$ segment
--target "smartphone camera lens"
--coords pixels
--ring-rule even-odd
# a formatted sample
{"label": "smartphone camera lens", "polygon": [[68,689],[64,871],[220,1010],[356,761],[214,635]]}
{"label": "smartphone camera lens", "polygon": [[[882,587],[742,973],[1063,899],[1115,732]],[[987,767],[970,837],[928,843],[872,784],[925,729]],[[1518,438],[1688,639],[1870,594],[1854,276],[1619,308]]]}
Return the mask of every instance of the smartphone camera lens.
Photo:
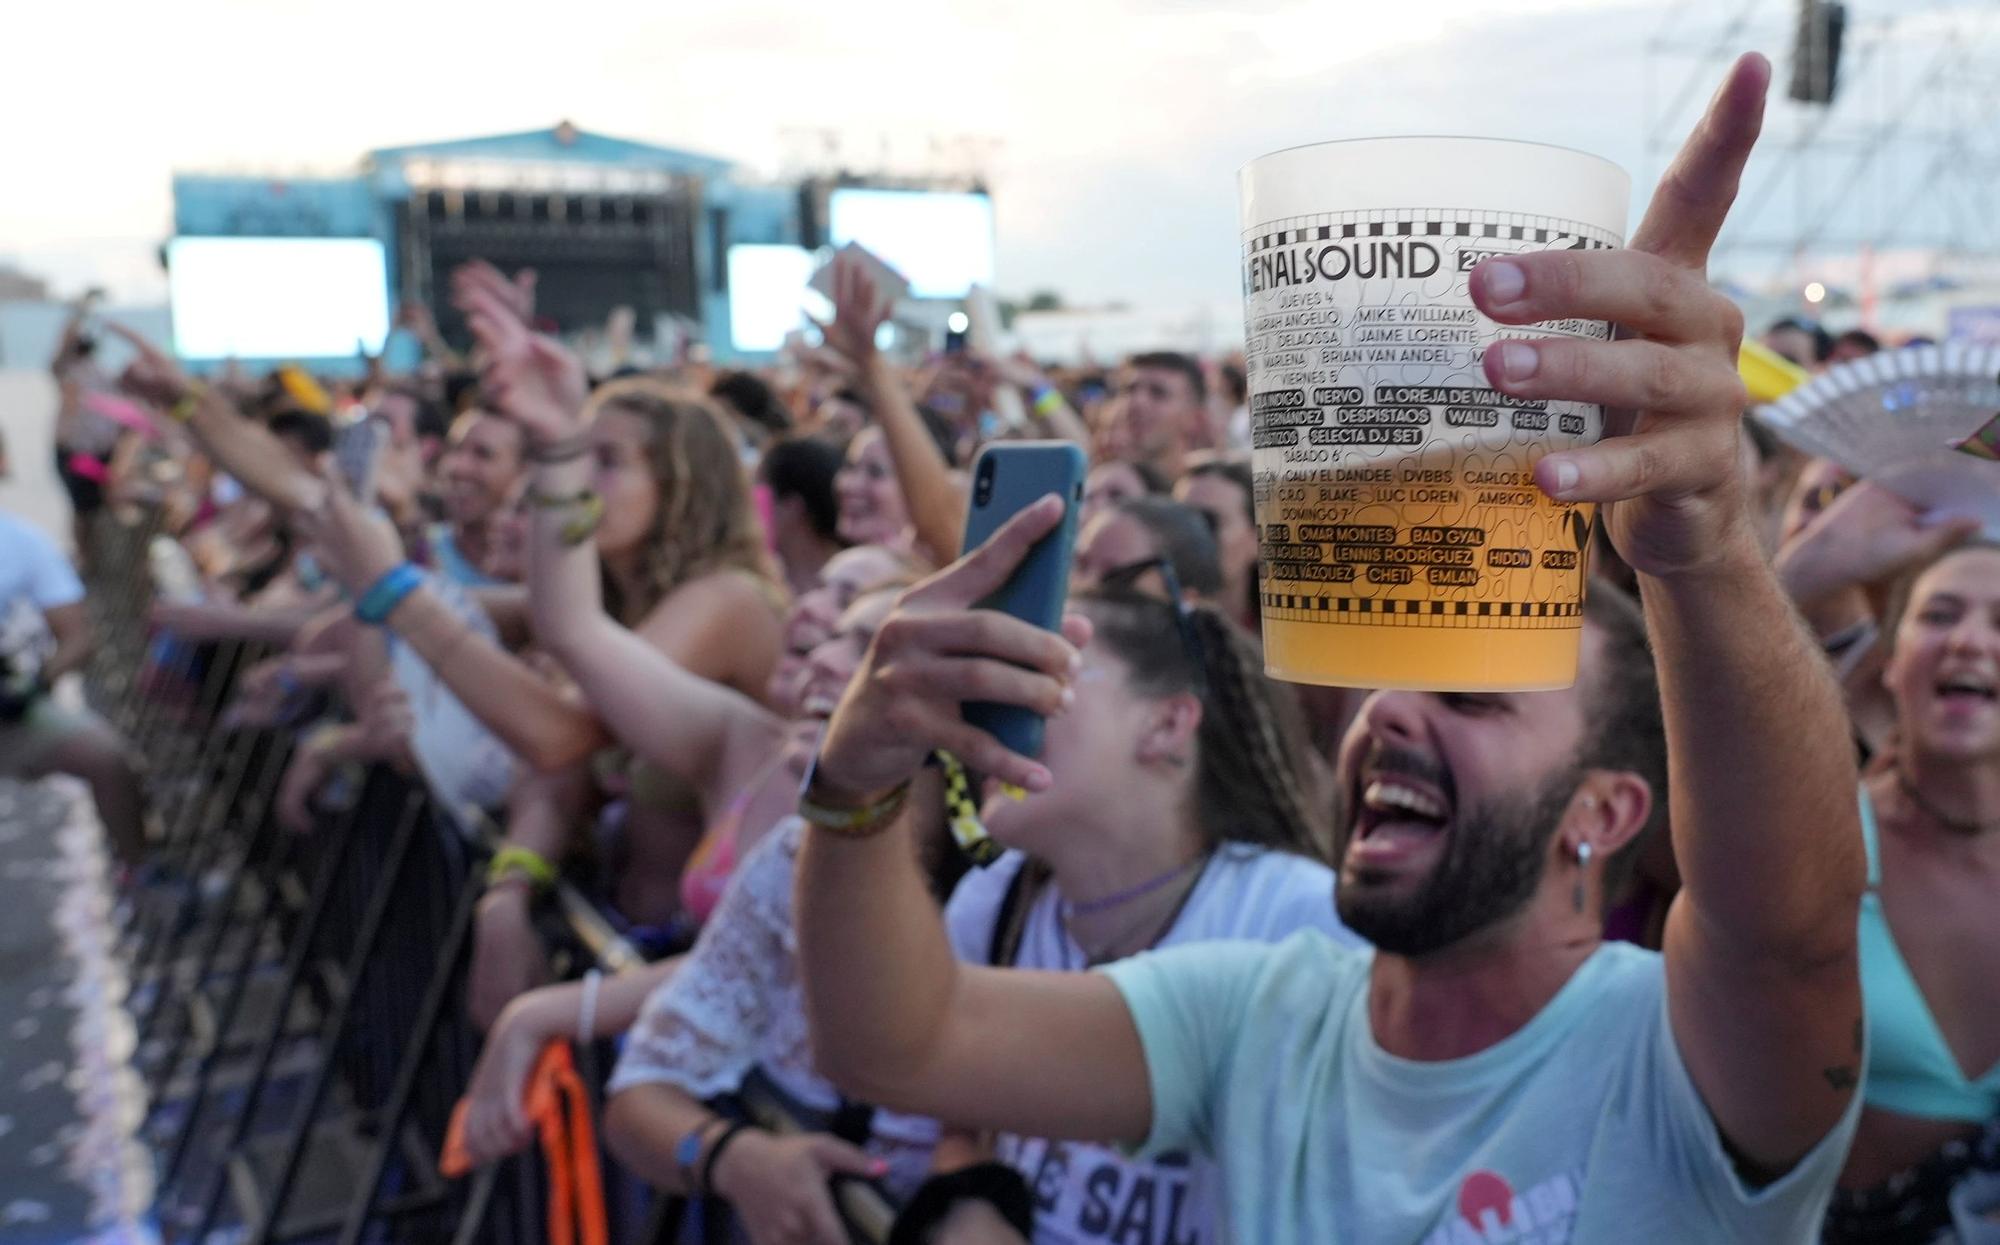
{"label": "smartphone camera lens", "polygon": [[991,502],[995,465],[991,458],[981,458],[975,480],[974,495],[975,504],[983,506]]}

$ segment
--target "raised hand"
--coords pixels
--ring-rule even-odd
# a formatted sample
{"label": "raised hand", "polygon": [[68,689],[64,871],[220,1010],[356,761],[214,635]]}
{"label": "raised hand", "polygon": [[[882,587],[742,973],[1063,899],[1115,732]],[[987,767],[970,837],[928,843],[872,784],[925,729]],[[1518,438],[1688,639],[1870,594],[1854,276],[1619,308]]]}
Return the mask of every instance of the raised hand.
{"label": "raised hand", "polygon": [[532,331],[527,321],[532,305],[532,280],[524,303],[519,278],[510,281],[489,265],[474,262],[455,271],[452,281],[453,303],[465,316],[484,357],[481,379],[482,392],[495,411],[519,424],[532,441],[547,443],[575,435],[582,426],[581,417],[588,395],[588,381],[581,362],[558,342]]}
{"label": "raised hand", "polygon": [[176,361],[145,338],[126,326],[107,321],[104,328],[131,345],[135,356],[120,377],[120,386],[134,397],[162,408],[171,408],[187,395],[194,384]]}
{"label": "raised hand", "polygon": [[363,508],[335,467],[329,466],[323,474],[323,496],[317,507],[301,513],[301,523],[323,566],[357,598],[404,559],[404,546],[389,519]]}
{"label": "raised hand", "polygon": [[861,265],[845,254],[836,254],[833,263],[833,299],[835,314],[831,324],[820,324],[827,345],[857,369],[863,369],[875,357],[877,332],[890,315],[890,302]]}
{"label": "raised hand", "polygon": [[1826,598],[1849,589],[1872,590],[1973,537],[1981,528],[1977,520],[1965,518],[1928,522],[1910,505],[1876,484],[1864,481],[1842,491],[1783,545],[1775,561],[1779,575],[1796,602],[1809,613]]}
{"label": "raised hand", "polygon": [[860,797],[888,791],[913,776],[933,749],[951,750],[971,769],[1032,791],[1045,790],[1051,779],[1045,767],[1004,747],[994,736],[961,720],[961,702],[983,701],[1020,705],[1050,716],[1067,706],[1089,628],[1084,619],[1069,619],[1062,637],[1002,613],[973,606],[1002,585],[1041,537],[1052,531],[1062,517],[1062,501],[1051,496],[1022,511],[979,548],[904,593],[876,634],[861,668],[851,682],[822,739],[816,780],[839,792]]}
{"label": "raised hand", "polygon": [[1770,75],[1769,62],[1754,53],[1740,59],[1662,181],[1628,249],[1548,252],[1489,260],[1474,270],[1470,289],[1479,308],[1499,323],[1525,325],[1562,318],[1609,320],[1619,327],[1618,341],[1544,340],[1499,342],[1485,354],[1488,381],[1511,396],[1601,403],[1607,407],[1607,437],[1596,445],[1547,455],[1536,465],[1536,483],[1559,500],[1606,503],[1606,525],[1621,556],[1643,574],[1671,577],[1759,555],[1738,448],[1738,420],[1748,401],[1736,368],[1744,318],[1735,306],[1706,282],[1707,258],[1738,189],[1741,172],[1759,132]]}
{"label": "raised hand", "polygon": [[521,268],[510,279],[487,261],[473,260],[459,267],[453,274],[454,285],[463,277],[477,280],[499,297],[514,317],[526,324],[532,324],[535,314],[538,273],[533,268]]}

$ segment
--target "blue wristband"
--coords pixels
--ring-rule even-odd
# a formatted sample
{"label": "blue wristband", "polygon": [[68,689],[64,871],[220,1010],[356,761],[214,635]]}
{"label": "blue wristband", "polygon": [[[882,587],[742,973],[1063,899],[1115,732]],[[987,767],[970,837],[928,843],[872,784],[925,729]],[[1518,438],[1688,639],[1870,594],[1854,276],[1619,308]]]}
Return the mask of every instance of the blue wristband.
{"label": "blue wristband", "polygon": [[378,626],[384,624],[389,616],[424,580],[424,571],[412,563],[405,562],[382,575],[360,598],[354,609],[356,619],[365,624]]}

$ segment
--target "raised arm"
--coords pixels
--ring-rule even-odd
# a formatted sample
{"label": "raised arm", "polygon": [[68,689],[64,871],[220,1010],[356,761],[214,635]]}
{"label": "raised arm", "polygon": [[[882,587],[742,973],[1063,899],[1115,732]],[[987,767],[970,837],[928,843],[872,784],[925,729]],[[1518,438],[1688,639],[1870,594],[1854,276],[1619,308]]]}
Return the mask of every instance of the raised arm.
{"label": "raised arm", "polygon": [[853,365],[860,386],[886,441],[919,543],[935,564],[943,565],[956,558],[962,545],[965,497],[893,365],[875,349],[875,335],[893,309],[863,269],[843,257],[835,257],[835,320],[823,328],[829,343]]}
{"label": "raised arm", "polygon": [[188,377],[174,360],[134,331],[115,323],[106,326],[130,344],[137,355],[124,377],[124,384],[143,398],[158,404],[183,421],[207,454],[250,491],[283,508],[307,511],[318,506],[324,491],[320,480],[298,469],[280,441],[265,426],[243,417],[219,389],[199,384]]}
{"label": "raised arm", "polygon": [[[542,510],[535,519],[531,550],[531,603],[537,638],[573,679],[605,726],[623,743],[663,769],[696,786],[709,810],[717,810],[745,785],[779,745],[784,723],[759,703],[720,682],[687,669],[679,658],[700,659],[706,651],[725,659],[732,631],[727,619],[764,608],[757,600],[734,602],[728,598],[749,594],[748,586],[724,576],[684,586],[658,608],[642,635],[619,624],[603,611],[599,565],[589,543],[565,541],[562,514]],[[589,473],[585,464],[540,467],[535,487],[556,495],[573,494],[586,485]]]}
{"label": "raised arm", "polygon": [[992,372],[1000,382],[1018,389],[1034,421],[1047,435],[1089,448],[1090,434],[1080,415],[1072,408],[1058,387],[1026,354],[1010,357],[980,356],[981,365]]}
{"label": "raised arm", "polygon": [[280,646],[291,644],[305,626],[316,618],[330,602],[327,594],[317,593],[297,604],[262,607],[221,600],[197,602],[159,602],[152,611],[152,621],[188,640],[234,639],[246,640]]}
{"label": "raised arm", "polygon": [[[801,854],[797,896],[800,956],[817,1060],[823,1072],[850,1093],[892,1108],[946,1119],[961,1127],[1004,1129],[1021,1135],[1138,1142],[1148,1133],[1152,1108],[1146,1061],[1133,1020],[1116,986],[1100,974],[1005,971],[959,964],[919,870],[909,817],[872,838],[813,827]],[[817,805],[855,809],[870,807],[909,782],[933,748],[951,749],[973,770],[1036,791],[1048,786],[1048,771],[960,720],[960,701],[990,698],[1056,712],[1063,706],[1088,625],[1071,622],[1067,640],[972,604],[1002,583],[1036,539],[1055,527],[1062,505],[1047,498],[1002,529],[987,545],[910,591],[882,627],[827,730],[809,797]]]}
{"label": "raised arm", "polygon": [[[418,653],[458,699],[523,762],[538,770],[554,770],[577,762],[602,745],[606,739],[595,717],[555,684],[468,623],[425,581],[395,600],[385,623]],[[366,511],[330,471],[322,483],[323,503],[305,518],[326,566],[358,603],[391,571],[404,563],[403,547],[390,522]]]}
{"label": "raised arm", "polygon": [[57,348],[51,360],[50,369],[59,381],[66,381],[69,365],[75,361],[84,338],[84,329],[89,317],[102,296],[102,290],[92,289],[75,301],[61,331]]}
{"label": "raised arm", "polygon": [[[784,724],[751,699],[680,663],[723,649],[708,665],[720,667],[735,635],[727,620],[738,614],[731,594],[748,588],[727,575],[684,587],[661,605],[642,636],[614,621],[603,609],[601,571],[589,531],[576,528],[574,508],[536,506],[531,539],[530,605],[536,637],[566,670],[614,736],[655,764],[697,786],[710,809],[718,808],[744,785],[777,745]],[[573,498],[586,494],[593,483],[588,428],[583,416],[586,384],[580,363],[556,342],[531,334],[504,298],[505,280],[489,268],[472,268],[454,279],[454,292],[486,357],[485,388],[498,411],[523,427],[535,465],[534,497]]]}
{"label": "raised arm", "polygon": [[1524,325],[1566,317],[1614,320],[1627,339],[1602,344],[1560,340],[1503,345],[1486,353],[1487,378],[1514,396],[1600,402],[1632,415],[1632,434],[1540,460],[1535,479],[1558,499],[1604,503],[1614,544],[1640,575],[1668,730],[1672,840],[1684,885],[1668,923],[1666,953],[1672,1029],[1694,1082],[1736,1155],[1757,1175],[1783,1173],[1829,1132],[1849,1105],[1863,1062],[1855,926],[1864,873],[1852,749],[1838,689],[1759,549],[1738,449],[1737,420],[1746,400],[1735,370],[1742,315],[1705,281],[1706,260],[1760,125],[1770,66],[1755,55],[1740,61],[1661,185],[1628,251],[1544,253],[1483,264],[1472,279],[1479,306],[1497,321]]}
{"label": "raised arm", "polygon": [[[414,300],[408,300],[398,308],[397,325],[406,329],[416,337],[425,357],[447,368],[458,368],[463,362],[444,339],[428,307]],[[528,291],[532,298],[532,284]]]}

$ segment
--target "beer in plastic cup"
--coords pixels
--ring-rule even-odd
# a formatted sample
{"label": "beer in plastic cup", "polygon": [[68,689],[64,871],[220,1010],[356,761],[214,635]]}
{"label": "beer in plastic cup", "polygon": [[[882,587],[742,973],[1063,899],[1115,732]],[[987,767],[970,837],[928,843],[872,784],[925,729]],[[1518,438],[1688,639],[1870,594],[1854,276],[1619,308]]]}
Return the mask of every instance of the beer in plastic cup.
{"label": "beer in plastic cup", "polygon": [[1310,145],[1261,156],[1240,173],[1248,373],[1262,561],[1262,624],[1268,674],[1301,683],[1442,690],[1528,690],[1569,686],[1576,676],[1592,507],[1555,502],[1533,484],[1533,465],[1546,452],[1592,443],[1601,433],[1602,409],[1590,404],[1514,399],[1492,389],[1481,370],[1484,350],[1501,338],[1562,336],[1606,341],[1609,324],[1578,320],[1499,327],[1473,307],[1468,274],[1484,258],[1540,250],[1621,246],[1631,183],[1622,169],[1591,155],[1539,144],[1464,138],[1383,138]]}

